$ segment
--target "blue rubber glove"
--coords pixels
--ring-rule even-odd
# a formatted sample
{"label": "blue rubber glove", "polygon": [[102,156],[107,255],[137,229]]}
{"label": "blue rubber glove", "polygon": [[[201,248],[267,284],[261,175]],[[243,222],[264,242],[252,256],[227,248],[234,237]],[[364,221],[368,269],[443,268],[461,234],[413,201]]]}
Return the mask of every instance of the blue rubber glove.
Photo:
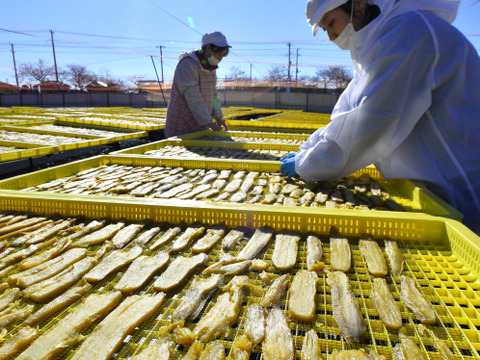
{"label": "blue rubber glove", "polygon": [[280,167],[280,171],[282,175],[290,177],[298,176],[298,175],[295,170],[295,155],[292,156],[284,159],[281,164]]}
{"label": "blue rubber glove", "polygon": [[291,153],[290,153],[278,160],[283,161],[285,160],[296,156],[297,152],[293,152]]}

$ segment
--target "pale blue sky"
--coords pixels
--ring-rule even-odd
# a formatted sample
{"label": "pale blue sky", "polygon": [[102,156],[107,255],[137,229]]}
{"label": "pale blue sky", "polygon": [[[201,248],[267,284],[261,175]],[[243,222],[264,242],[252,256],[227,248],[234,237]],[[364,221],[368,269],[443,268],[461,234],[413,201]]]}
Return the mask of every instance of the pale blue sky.
{"label": "pale blue sky", "polygon": [[[263,78],[273,65],[287,65],[289,44],[292,64],[291,75],[295,79],[296,56],[298,51],[299,75],[313,75],[318,68],[329,66],[351,66],[349,53],[340,51],[336,46],[328,41],[326,36],[321,30],[314,39],[303,15],[306,1],[282,0],[244,0],[240,1],[224,0],[58,0],[5,0],[0,13],[0,81],[15,82],[12,53],[10,43],[14,44],[17,66],[26,63],[36,63],[41,59],[53,66],[53,58],[50,29],[54,32],[57,63],[60,68],[69,64],[81,64],[97,74],[107,73],[111,76],[125,80],[132,75],[155,80],[155,73],[150,56],[154,56],[159,76],[161,72],[158,46],[163,46],[163,66],[165,81],[171,81],[178,56],[182,50],[191,50],[199,47],[201,34],[218,30],[223,32],[232,46],[232,53],[221,62],[218,74],[220,78],[230,73],[234,65],[249,75],[251,70],[253,78]],[[475,0],[466,0],[461,3],[460,10],[454,25],[464,32],[480,53],[480,3]]]}

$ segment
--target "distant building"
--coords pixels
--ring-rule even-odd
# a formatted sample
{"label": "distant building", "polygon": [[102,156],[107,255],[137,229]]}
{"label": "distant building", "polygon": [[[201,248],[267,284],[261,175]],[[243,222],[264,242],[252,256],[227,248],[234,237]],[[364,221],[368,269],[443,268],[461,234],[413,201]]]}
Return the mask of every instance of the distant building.
{"label": "distant building", "polygon": [[107,83],[97,80],[95,80],[87,85],[85,88],[88,91],[110,91],[108,92],[115,91],[121,91],[120,87],[116,84],[112,83]]}
{"label": "distant building", "polygon": [[42,92],[66,92],[71,90],[70,86],[61,82],[53,81],[46,81],[39,83],[32,86],[32,90]]}
{"label": "distant building", "polygon": [[[138,80],[136,84],[140,92],[156,92],[161,90],[159,82],[156,80]],[[173,83],[161,83],[162,90],[171,90],[172,84]]]}
{"label": "distant building", "polygon": [[20,90],[20,88],[14,85],[8,84],[9,83],[0,82],[0,94],[15,94],[19,92]]}

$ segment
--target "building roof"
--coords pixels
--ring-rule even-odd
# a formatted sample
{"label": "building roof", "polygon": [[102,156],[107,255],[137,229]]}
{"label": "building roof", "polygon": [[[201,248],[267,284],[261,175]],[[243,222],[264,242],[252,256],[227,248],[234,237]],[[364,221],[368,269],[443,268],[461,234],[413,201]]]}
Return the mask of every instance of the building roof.
{"label": "building roof", "polygon": [[19,90],[20,88],[14,85],[9,84],[4,82],[0,82],[0,90]]}
{"label": "building roof", "polygon": [[70,86],[61,82],[53,81],[45,81],[39,83],[32,86],[33,89],[37,89],[39,88],[43,91],[65,91],[70,90]]}

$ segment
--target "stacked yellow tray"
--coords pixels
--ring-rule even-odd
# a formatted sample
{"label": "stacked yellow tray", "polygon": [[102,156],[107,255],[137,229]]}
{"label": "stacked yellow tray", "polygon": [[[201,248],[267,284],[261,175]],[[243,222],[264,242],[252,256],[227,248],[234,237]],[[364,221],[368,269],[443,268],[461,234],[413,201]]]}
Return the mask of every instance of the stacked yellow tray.
{"label": "stacked yellow tray", "polygon": [[[48,146],[55,146],[58,151],[66,151],[83,148],[108,144],[119,141],[126,138],[131,138],[141,136],[146,136],[146,133],[138,133],[134,135],[122,135],[118,137],[104,137],[80,134],[76,134],[69,132],[45,131],[18,126],[2,126],[0,129],[0,138],[10,141],[42,144]],[[13,137],[15,140],[7,140]]]}
{"label": "stacked yellow tray", "polygon": [[[373,350],[387,359],[392,358],[392,348],[400,341],[398,331],[386,329],[374,309],[369,295],[373,277],[369,274],[363,257],[358,247],[358,240],[367,237],[376,240],[382,249],[384,240],[393,240],[398,243],[405,258],[404,275],[410,276],[435,311],[436,324],[427,326],[453,353],[457,359],[476,359],[480,350],[480,339],[478,331],[480,320],[478,283],[480,244],[479,239],[457,221],[419,214],[403,214],[394,217],[384,213],[369,215],[348,210],[341,213],[326,210],[315,215],[303,208],[292,212],[277,208],[267,212],[258,207],[229,208],[212,206],[205,207],[160,205],[137,200],[128,202],[116,200],[68,198],[57,195],[46,197],[29,194],[12,194],[0,192],[0,208],[29,213],[28,217],[57,214],[65,218],[85,216],[84,224],[96,219],[107,219],[107,224],[122,222],[127,226],[132,222],[146,224],[145,230],[157,226],[162,229],[157,238],[174,226],[179,225],[184,229],[189,226],[202,226],[207,229],[222,223],[230,229],[239,228],[245,232],[245,238],[227,253],[234,256],[243,248],[255,229],[268,225],[276,234],[285,229],[300,235],[297,260],[290,273],[293,277],[299,270],[306,269],[306,235],[315,234],[321,239],[324,254],[323,261],[328,269],[331,263],[329,239],[331,229],[348,239],[352,253],[352,269],[347,274],[367,327],[365,339],[358,344],[348,344],[343,339],[332,314],[332,296],[324,271],[318,271],[315,317],[313,321],[304,323],[289,318],[288,325],[292,333],[296,358],[300,357],[304,336],[309,329],[317,331],[322,356],[328,360],[334,350],[358,349]],[[150,344],[165,336],[164,327],[170,325],[172,313],[181,303],[193,280],[193,276],[183,284],[167,292],[163,303],[155,312],[128,334],[113,351],[114,358],[123,360],[141,352]],[[218,338],[228,353],[237,338],[244,333],[246,310],[252,305],[261,301],[268,287],[261,279],[260,271],[246,271],[250,287],[233,326]],[[385,276],[390,290],[400,307],[404,331],[416,343],[427,358],[440,359],[434,340],[420,333],[418,323],[399,295],[400,281],[389,274]],[[124,266],[96,283],[91,290],[80,299],[38,324],[41,335],[69,314],[90,294],[111,294],[128,266]],[[267,247],[256,256],[267,263],[274,278],[282,274],[272,264],[272,254],[276,243],[272,238]],[[218,261],[221,253],[221,240],[207,254],[207,267]],[[154,250],[149,250],[150,242],[143,246],[143,253],[148,256],[171,249],[173,240]],[[133,294],[155,294],[154,277]],[[187,352],[183,346],[171,344],[171,359],[179,359]],[[35,302],[20,296],[18,308],[33,304],[35,312],[42,308],[44,302]],[[289,308],[290,294],[289,289],[276,306],[286,312]],[[199,316],[203,317],[215,303],[222,291],[218,289]],[[76,345],[67,348],[58,358],[67,360],[80,347]],[[19,322],[7,328],[6,340],[15,334],[23,325]],[[4,280],[19,271],[17,263],[2,273]],[[262,346],[253,346],[252,358],[261,358]],[[93,255],[103,247],[102,243],[88,247],[89,255]],[[190,246],[175,255],[190,257],[194,255]],[[86,336],[99,324],[99,319],[81,334]],[[193,331],[197,321],[184,324]],[[133,249],[136,237],[124,248]],[[199,268],[195,273],[202,278],[206,277]],[[224,286],[232,277],[227,275],[222,282]],[[22,235],[6,238],[10,243]],[[102,258],[114,250],[110,248]]]}
{"label": "stacked yellow tray", "polygon": [[[298,151],[298,145],[262,143],[221,142],[211,141],[182,140],[176,139],[172,140],[165,140],[138,146],[111,153],[113,155],[140,155],[158,157],[180,157],[192,159],[199,158],[215,158],[230,159],[241,158],[253,160],[278,160],[290,152]],[[210,154],[215,151],[217,154]],[[169,155],[159,155],[165,153]]]}
{"label": "stacked yellow tray", "polygon": [[50,120],[34,122],[31,121],[23,124],[18,124],[15,126],[2,127],[2,128],[13,131],[20,131],[24,130],[31,133],[50,134],[62,136],[66,136],[66,134],[96,138],[107,138],[112,142],[128,140],[136,138],[148,136],[147,131],[142,131],[116,127],[97,125],[92,125],[80,124],[71,120],[67,119],[63,121],[59,120]]}
{"label": "stacked yellow tray", "polygon": [[[319,128],[324,126],[330,122],[330,114],[325,114],[311,113],[295,110],[273,110],[269,112],[265,111],[263,117],[261,111],[250,110],[252,111],[243,111],[240,113],[226,114],[224,118],[229,126],[234,127],[270,128],[274,129],[294,131],[300,130],[313,132]],[[251,121],[248,117],[252,117]]]}
{"label": "stacked yellow tray", "polygon": [[[202,169],[242,171],[255,171],[273,174],[278,173],[279,165],[277,161],[228,160],[214,159],[204,159],[194,160],[174,158],[154,158],[146,156],[125,155],[119,156],[101,156],[75,162],[46,169],[0,181],[0,189],[21,192],[25,189],[48,183],[54,182],[58,179],[66,179],[83,171],[90,171],[100,167],[111,166],[127,166],[131,172],[133,167],[140,169],[155,167],[169,167],[176,171],[183,171],[187,169]],[[389,194],[390,198],[398,204],[405,210],[413,212],[421,212],[458,219],[463,218],[460,213],[425,188],[406,180],[398,180],[390,181],[383,179],[375,168],[366,168],[351,176],[358,176],[366,174],[380,185]],[[191,200],[180,200],[173,198],[161,199],[144,195],[139,195],[142,199],[153,203],[167,201],[180,205],[185,202],[192,202],[200,206],[204,206],[210,203],[217,204],[223,204],[234,207],[251,205],[232,202],[227,200],[219,202],[211,199],[206,199],[201,201]],[[93,198],[104,197],[108,199],[120,198],[129,201],[136,197],[128,192],[122,192],[106,193],[102,195],[77,195],[86,198]],[[29,193],[52,194],[48,190],[30,189]],[[74,189],[69,185],[69,190],[58,190],[66,197],[70,197],[69,193]],[[289,211],[299,206],[281,206]],[[273,205],[260,205],[266,209],[276,207]],[[309,207],[313,213],[317,209]],[[121,175],[117,180],[122,182]],[[103,177],[98,180],[103,182]],[[339,211],[343,209],[333,209]]]}
{"label": "stacked yellow tray", "polygon": [[[92,116],[87,116],[83,115],[77,116],[69,116],[67,120],[81,124],[97,125],[115,127],[147,131],[159,130],[164,128],[164,119],[159,119],[158,121],[146,120],[131,118],[126,118],[113,116],[102,116],[95,114],[90,115]],[[59,120],[65,120],[65,118],[60,116],[56,118]]]}
{"label": "stacked yellow tray", "polygon": [[272,128],[272,132],[259,132],[254,130],[256,129],[245,127],[241,131],[237,130],[224,132],[215,132],[208,130],[201,131],[185,135],[182,135],[177,138],[188,140],[194,140],[224,142],[248,142],[258,144],[264,143],[289,144],[293,144],[299,146],[309,137],[309,134],[301,133],[289,133],[275,132]]}
{"label": "stacked yellow tray", "polygon": [[[108,144],[148,136],[148,133],[145,131],[96,125],[83,124],[71,121],[69,117],[65,117],[63,121],[56,120],[56,116],[51,113],[42,112],[38,111],[38,114],[28,116],[29,112],[23,112],[19,115],[15,115],[17,110],[11,110],[8,125],[0,126],[0,141],[5,145],[5,151],[0,154],[0,162],[23,159],[66,151]],[[9,150],[6,148],[9,144],[14,147]]]}
{"label": "stacked yellow tray", "polygon": [[52,154],[58,151],[55,146],[47,146],[43,144],[36,144],[19,142],[5,141],[0,141],[0,162],[3,162],[28,158],[45,155]]}
{"label": "stacked yellow tray", "polygon": [[[0,210],[27,217],[46,216],[55,221],[73,219],[72,232],[77,224],[100,220],[110,223],[143,224],[142,231],[124,248],[132,249],[141,233],[157,226],[161,229],[156,238],[178,225],[182,235],[187,227],[201,226],[207,229],[220,226],[245,231],[245,237],[232,249],[222,251],[221,240],[207,252],[207,261],[204,268],[218,262],[225,253],[236,256],[255,231],[264,226],[271,228],[275,235],[286,230],[300,235],[296,264],[288,272],[293,277],[298,271],[306,269],[306,237],[315,234],[322,242],[324,263],[327,271],[331,268],[331,249],[329,241],[332,236],[347,237],[352,253],[352,268],[347,274],[367,328],[365,339],[360,344],[349,344],[343,338],[332,313],[333,307],[332,294],[325,271],[318,270],[314,320],[306,323],[288,318],[288,326],[293,337],[295,358],[300,358],[305,334],[313,328],[317,333],[323,359],[331,359],[334,351],[357,349],[371,350],[391,360],[393,348],[400,342],[399,331],[386,328],[373,306],[370,293],[373,280],[359,247],[359,240],[366,238],[374,239],[385,252],[384,240],[393,240],[397,242],[405,259],[404,275],[409,275],[435,311],[436,324],[427,326],[450,350],[457,359],[476,359],[480,357],[480,281],[480,238],[460,223],[461,214],[418,183],[404,180],[386,181],[373,166],[350,175],[352,179],[366,174],[381,186],[407,212],[387,211],[369,211],[237,203],[140,197],[123,194],[105,196],[80,194],[24,191],[40,184],[51,182],[99,167],[120,166],[142,169],[166,166],[180,172],[192,169],[246,171],[258,171],[273,176],[279,169],[279,161],[227,160],[213,158],[149,157],[146,152],[172,146],[229,149],[241,151],[269,150],[274,151],[297,151],[299,144],[273,144],[271,140],[288,140],[303,141],[314,128],[318,117],[295,112],[282,111],[269,117],[278,119],[272,122],[261,119],[238,124],[242,131],[218,134],[206,131],[173,140],[154,143],[118,152],[114,155],[91,158],[0,181]],[[193,274],[181,285],[167,292],[164,301],[156,311],[132,329],[113,351],[112,358],[124,360],[130,359],[164,336],[175,310],[181,305],[193,279]],[[419,323],[400,297],[400,280],[389,273],[384,277],[393,296],[400,309],[404,331],[417,345],[427,359],[441,359],[435,340],[421,333]],[[246,312],[251,305],[260,303],[268,287],[262,280],[259,271],[247,270],[249,289],[233,325],[218,337],[228,356],[234,342],[245,333]],[[98,282],[83,296],[38,324],[39,333],[44,334],[72,312],[90,294],[110,294],[129,266],[123,266]],[[66,123],[86,123],[78,118],[80,114],[101,118],[102,124],[112,119],[142,119],[151,113],[160,114],[165,110],[142,109],[141,114],[128,108],[74,110],[48,109],[64,117]],[[274,267],[272,259],[275,243],[274,239],[256,256],[268,265],[267,271],[275,278],[284,273]],[[101,321],[100,318],[80,333],[87,338],[75,338],[80,342],[66,348],[57,358],[70,359]],[[212,296],[196,320],[184,325],[192,331],[200,319],[213,307],[221,293],[221,288]],[[87,247],[88,255],[98,254],[100,261],[115,250],[100,243]],[[17,306],[22,309],[33,304],[33,314],[46,304],[20,294]],[[0,269],[0,285],[20,270],[19,261]],[[152,256],[162,251],[171,252],[173,240],[155,249],[149,249],[152,240],[142,246],[144,255]],[[11,235],[3,230],[0,213],[0,237],[9,244],[37,228]],[[158,273],[133,294],[157,294],[154,284]],[[212,141],[211,135],[221,137],[248,137],[262,142]],[[6,326],[5,340],[9,341],[22,327],[22,321]],[[186,347],[171,343],[171,359],[180,359],[187,351]],[[290,305],[291,293],[289,288],[277,306],[287,314]],[[302,133],[286,134],[272,127],[284,127],[282,116],[292,118],[290,130]],[[172,253],[172,259],[181,256],[191,257],[195,255],[192,249],[194,242],[182,250]],[[262,113],[257,108],[232,108],[231,114]],[[262,359],[262,344],[253,347],[250,359]],[[206,278],[201,269],[196,269],[195,276]],[[226,284],[232,277],[226,275],[221,284]],[[12,251],[24,250],[27,246],[20,246]],[[56,123],[63,123],[57,115]]]}

